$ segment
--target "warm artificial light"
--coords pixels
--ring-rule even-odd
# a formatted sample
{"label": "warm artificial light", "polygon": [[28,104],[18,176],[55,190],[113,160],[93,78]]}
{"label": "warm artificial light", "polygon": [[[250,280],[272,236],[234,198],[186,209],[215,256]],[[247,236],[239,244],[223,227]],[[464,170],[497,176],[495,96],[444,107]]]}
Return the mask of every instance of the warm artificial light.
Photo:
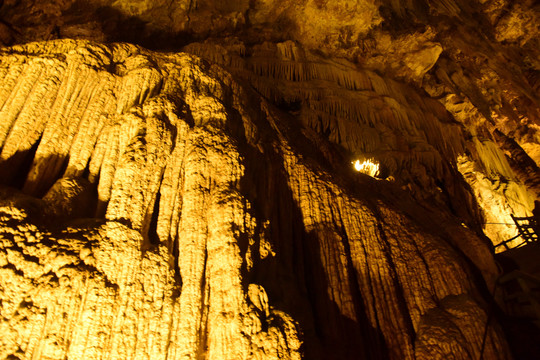
{"label": "warm artificial light", "polygon": [[377,176],[379,172],[379,163],[376,163],[370,160],[365,160],[362,162],[359,160],[355,160],[357,161],[352,162],[356,171],[369,175],[373,177]]}

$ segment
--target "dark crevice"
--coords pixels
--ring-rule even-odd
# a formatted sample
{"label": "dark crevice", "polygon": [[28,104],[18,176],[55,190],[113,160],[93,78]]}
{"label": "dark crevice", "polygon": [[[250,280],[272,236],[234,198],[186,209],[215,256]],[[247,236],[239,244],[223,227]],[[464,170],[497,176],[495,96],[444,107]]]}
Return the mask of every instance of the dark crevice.
{"label": "dark crevice", "polygon": [[0,182],[6,185],[22,190],[32,166],[37,150],[41,141],[41,136],[32,146],[29,150],[17,152],[11,157],[0,164]]}
{"label": "dark crevice", "polygon": [[180,270],[179,265],[179,258],[180,254],[179,249],[179,241],[177,234],[173,241],[172,246],[172,265],[174,272],[175,285],[173,291],[172,298],[179,298],[181,292],[182,286],[182,279]]}
{"label": "dark crevice", "polygon": [[[382,243],[384,247],[384,254],[390,266],[393,275],[392,278],[396,291],[396,295],[398,299],[398,306],[403,314],[402,318],[406,324],[407,328],[407,332],[411,339],[411,343],[414,348],[414,343],[416,338],[416,334],[409,310],[408,310],[403,287],[399,280],[392,254],[392,250],[382,224],[381,219],[382,217],[379,212],[378,216],[377,227],[381,237]],[[435,289],[435,283],[432,276],[431,271],[425,258],[420,251],[415,241],[411,239],[411,242],[415,248],[420,259],[426,270],[427,277],[433,290]],[[438,304],[438,300],[433,295],[433,298]]]}
{"label": "dark crevice", "polygon": [[198,354],[198,359],[205,360],[208,348],[208,324],[209,318],[208,314],[209,308],[209,304],[206,302],[210,295],[211,289],[207,280],[207,274],[208,256],[208,252],[205,248],[205,256],[204,260],[202,277],[200,293],[201,293],[201,319],[199,331],[199,346],[197,350]]}
{"label": "dark crevice", "polygon": [[15,274],[21,277],[25,277],[25,273],[21,270],[20,270],[14,265],[10,263],[8,263],[2,266],[3,269],[8,269],[13,271],[14,273]]}
{"label": "dark crevice", "polygon": [[[338,214],[334,214],[332,207],[332,218],[334,219],[336,228],[339,229],[343,237],[342,241],[345,251],[345,255],[347,259],[347,272],[350,279],[350,292],[354,299],[354,307],[358,318],[362,319],[361,325],[362,334],[367,341],[363,342],[371,344],[366,350],[370,359],[384,359],[389,355],[384,351],[387,347],[384,337],[379,333],[372,331],[368,331],[365,325],[369,321],[366,316],[366,310],[364,306],[363,297],[360,290],[360,283],[357,276],[357,271],[354,265],[352,254],[350,246],[350,241],[360,241],[349,239],[343,220],[342,214],[338,210]],[[394,284],[398,289],[397,293],[399,300],[399,307],[403,310],[403,314],[408,314],[407,308],[403,309],[405,304],[405,300],[403,296],[401,285],[394,276]],[[407,334],[414,334],[414,329],[412,324],[407,323],[408,327]],[[381,229],[379,229],[384,244],[387,244]],[[389,261],[390,266],[392,271],[395,271],[393,263]],[[335,221],[339,218],[339,223]],[[380,221],[376,223],[380,226]],[[410,318],[405,319],[410,321]]]}
{"label": "dark crevice", "polygon": [[159,216],[160,203],[161,195],[159,189],[156,194],[153,208],[152,212],[149,226],[147,234],[148,234],[148,239],[151,245],[159,245],[160,241],[157,231],[157,227]]}

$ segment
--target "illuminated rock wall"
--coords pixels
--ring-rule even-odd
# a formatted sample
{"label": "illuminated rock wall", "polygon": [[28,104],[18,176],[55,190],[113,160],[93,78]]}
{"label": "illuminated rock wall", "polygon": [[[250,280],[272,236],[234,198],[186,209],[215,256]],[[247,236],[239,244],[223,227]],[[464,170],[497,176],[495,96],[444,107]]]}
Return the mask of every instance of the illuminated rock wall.
{"label": "illuminated rock wall", "polygon": [[[479,358],[498,269],[493,258],[493,245],[516,235],[509,215],[528,216],[540,193],[539,6],[535,1],[480,0],[408,1],[381,0],[221,1],[4,0],[0,5],[0,45],[0,64],[0,358],[19,359],[203,359],[394,359]],[[489,321],[483,358],[512,358],[496,318]],[[379,165],[359,173],[353,168],[357,160]]]}
{"label": "illuminated rock wall", "polygon": [[[360,136],[373,144],[368,148],[384,152],[390,172],[407,172],[412,161],[402,162],[407,156],[407,148],[424,149],[424,161],[433,151],[424,145],[421,132],[415,140],[407,137],[396,146],[396,134],[391,134],[390,147],[379,142],[389,134],[367,129],[364,122],[351,133],[345,133],[343,122],[329,129],[330,119],[320,112],[340,117],[366,115],[364,104],[371,98],[357,75],[341,84],[335,76],[344,67],[364,70],[363,80],[377,78],[373,74],[407,83],[426,92],[431,99],[440,102],[465,131],[460,139],[466,146],[461,158],[459,170],[472,189],[477,204],[468,204],[472,209],[465,215],[455,201],[451,204],[452,211],[467,223],[473,218],[495,245],[517,234],[509,215],[529,216],[540,191],[540,134],[539,130],[540,42],[540,6],[536,1],[483,0],[405,1],[381,0],[223,1],[180,0],[176,1],[58,0],[45,2],[33,0],[5,0],[0,9],[0,43],[9,44],[60,38],[80,38],[98,41],[122,41],[144,45],[153,49],[177,51],[182,48],[223,65],[236,74],[242,71],[263,94],[279,95],[280,101],[304,106],[301,119],[334,140],[337,135],[341,136],[338,143],[351,147],[351,138]],[[418,102],[396,98],[393,90],[389,96],[398,103],[388,103],[387,92],[379,90],[381,104],[369,115],[374,118],[389,118],[386,113],[398,111],[404,120],[416,122],[418,117],[409,120],[411,109],[402,109]],[[416,195],[427,185],[430,174],[426,175],[392,176]],[[431,197],[454,197],[453,190],[437,179],[426,188]],[[429,124],[431,115],[441,119],[449,118],[439,110],[431,114],[431,104],[419,111]],[[342,88],[326,87],[329,77]],[[506,147],[508,140],[516,144],[511,152]],[[275,81],[281,79],[280,85],[291,88],[276,88]],[[470,216],[479,206],[481,215]],[[317,82],[294,84],[305,79]],[[426,129],[421,121],[414,126]],[[434,140],[429,128],[425,134]],[[397,146],[402,150],[389,155]]]}
{"label": "illuminated rock wall", "polygon": [[[328,161],[328,155],[341,153],[337,147],[309,129],[301,130],[290,116],[253,91],[239,85],[226,71],[186,54],[155,54],[131,45],[100,45],[69,40],[13,47],[2,51],[1,124],[2,148],[0,170],[4,184],[1,199],[1,356],[25,359],[102,358],[164,359],[199,358],[220,359],[349,358],[414,359],[453,356],[464,359],[479,355],[488,312],[478,284],[493,286],[497,271],[488,244],[443,211],[421,207],[396,184],[355,173],[350,165]],[[485,358],[509,359],[507,344],[496,322],[489,327]]]}

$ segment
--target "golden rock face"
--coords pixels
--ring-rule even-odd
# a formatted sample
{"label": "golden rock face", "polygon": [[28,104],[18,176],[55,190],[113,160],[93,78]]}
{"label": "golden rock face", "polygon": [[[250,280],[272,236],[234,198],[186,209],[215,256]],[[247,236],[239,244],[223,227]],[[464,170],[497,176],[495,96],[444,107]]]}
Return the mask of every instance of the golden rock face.
{"label": "golden rock face", "polygon": [[[429,228],[446,216],[429,214],[425,209],[409,206],[395,185],[353,173],[351,168],[336,177],[331,172],[340,165],[321,165],[315,141],[326,142],[314,133],[304,134],[291,127],[287,116],[251,90],[244,89],[219,67],[206,65],[193,55],[152,53],[131,45],[101,45],[71,40],[15,46],[2,52],[2,176],[21,191],[4,187],[2,199],[2,356],[34,357],[43,359],[78,358],[198,358],[221,359],[326,357],[385,356],[395,359],[420,358],[453,353],[477,353],[487,314],[477,296],[470,270],[454,247],[460,248],[481,270],[486,282],[493,284],[497,270],[485,242],[450,218],[444,232]],[[508,358],[505,342],[495,325],[485,352],[494,358]],[[447,348],[454,327],[461,329],[463,339]],[[452,316],[452,311],[467,312],[466,318]],[[441,316],[448,327],[438,324]]]}
{"label": "golden rock face", "polygon": [[[0,359],[444,359],[512,359],[506,337],[496,319],[488,320],[493,291],[499,272],[493,256],[493,246],[515,235],[515,228],[492,224],[510,222],[510,214],[529,215],[540,190],[538,71],[538,13],[533,2],[515,5],[502,1],[447,0],[438,2],[354,1],[124,1],[4,1],[0,10],[0,43],[13,46],[0,48]],[[118,40],[128,41],[169,52],[152,51]],[[354,163],[371,165],[357,173]]]}
{"label": "golden rock face", "polygon": [[32,161],[22,190],[37,197],[28,198],[6,189],[3,196],[2,295],[2,358],[11,354],[41,358],[229,358],[299,358],[298,323],[286,313],[270,306],[263,286],[246,283],[248,251],[255,246],[257,219],[251,215],[249,202],[239,190],[245,170],[236,140],[232,136],[233,85],[225,86],[227,75],[203,66],[199,60],[189,55],[156,56],[130,45],[103,46],[71,41],[31,45],[8,50],[5,70],[5,86],[3,134],[3,174],[14,181],[23,169],[21,163]]}

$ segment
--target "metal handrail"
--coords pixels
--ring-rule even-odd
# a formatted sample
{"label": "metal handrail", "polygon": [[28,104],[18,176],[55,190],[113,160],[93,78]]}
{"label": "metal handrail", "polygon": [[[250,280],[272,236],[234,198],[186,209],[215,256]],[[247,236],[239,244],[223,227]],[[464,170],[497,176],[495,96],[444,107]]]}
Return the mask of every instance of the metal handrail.
{"label": "metal handrail", "polygon": [[[513,225],[517,227],[518,231],[517,235],[496,245],[495,248],[497,248],[501,246],[505,246],[506,250],[510,249],[507,244],[509,242],[519,237],[522,237],[524,241],[518,245],[513,248],[518,248],[527,244],[537,241],[540,236],[537,231],[536,218],[534,217],[516,217],[512,214],[511,217],[514,221]],[[518,222],[522,220],[528,220],[529,224],[525,225]],[[501,223],[488,223],[491,224],[498,224],[511,225],[513,224]],[[534,235],[536,235],[536,240],[533,239]],[[531,232],[527,230],[533,230]]]}

